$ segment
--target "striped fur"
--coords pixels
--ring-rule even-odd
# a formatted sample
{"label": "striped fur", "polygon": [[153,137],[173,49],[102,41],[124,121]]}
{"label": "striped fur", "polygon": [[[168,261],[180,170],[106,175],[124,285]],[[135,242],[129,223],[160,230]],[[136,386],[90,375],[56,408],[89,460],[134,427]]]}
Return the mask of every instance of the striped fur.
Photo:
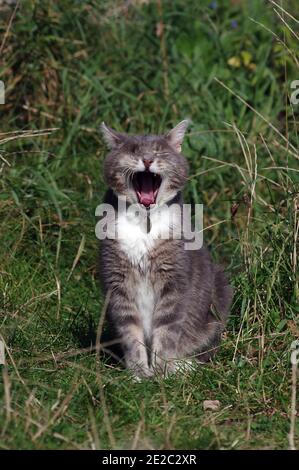
{"label": "striped fur", "polygon": [[168,223],[165,213],[155,215],[155,210],[165,206],[171,210],[175,203],[183,205],[181,193],[188,175],[188,166],[186,160],[180,152],[182,133],[176,136],[170,133],[165,136],[129,136],[117,133],[109,128],[104,128],[104,135],[111,148],[105,162],[105,179],[110,188],[107,192],[105,202],[112,204],[117,212],[118,206],[118,197],[126,196],[129,205],[137,202],[136,196],[127,175],[142,170],[143,155],[152,155],[155,172],[163,176],[155,207],[152,209],[151,226],[147,229],[146,220],[136,219],[123,213],[117,214],[118,239],[107,239],[102,241],[100,253],[100,271],[104,292],[111,291],[107,315],[114,328],[121,343],[125,365],[139,378],[177,370],[179,360],[192,357],[204,362],[213,355],[219,343],[227,319],[232,297],[232,291],[222,270],[212,262],[209,252],[205,247],[193,251],[184,249],[184,239],[162,239],[166,230],[176,230],[175,225]]}

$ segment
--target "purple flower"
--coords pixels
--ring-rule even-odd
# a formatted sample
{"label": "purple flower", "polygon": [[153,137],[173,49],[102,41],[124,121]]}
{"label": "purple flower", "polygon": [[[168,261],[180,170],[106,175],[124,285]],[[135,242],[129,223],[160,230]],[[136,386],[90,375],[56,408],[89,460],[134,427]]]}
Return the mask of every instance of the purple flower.
{"label": "purple flower", "polygon": [[232,29],[236,29],[238,26],[238,22],[236,20],[232,20],[231,23],[231,27]]}

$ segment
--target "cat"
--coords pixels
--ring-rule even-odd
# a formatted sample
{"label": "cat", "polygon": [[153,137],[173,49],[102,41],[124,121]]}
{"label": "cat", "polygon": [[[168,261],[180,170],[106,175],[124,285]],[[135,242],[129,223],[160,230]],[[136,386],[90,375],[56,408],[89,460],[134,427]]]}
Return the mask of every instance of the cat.
{"label": "cat", "polygon": [[[104,203],[112,205],[117,214],[114,224],[117,229],[117,238],[109,237],[101,241],[100,258],[100,276],[104,291],[109,297],[107,317],[114,327],[121,346],[125,365],[133,374],[136,379],[150,377],[155,374],[167,374],[175,372],[194,359],[204,363],[213,355],[220,341],[229,313],[233,292],[221,268],[213,263],[206,246],[193,250],[185,250],[185,240],[179,222],[180,214],[174,209],[183,205],[182,191],[188,179],[188,163],[181,151],[183,140],[189,122],[185,119],[165,135],[129,135],[115,131],[102,123],[103,137],[110,150],[104,161],[104,178],[108,188]],[[140,207],[140,214],[128,211],[129,207]],[[174,233],[179,226],[180,236],[168,236]],[[126,201],[120,210],[119,205],[120,201]],[[173,217],[168,219],[169,210]]]}

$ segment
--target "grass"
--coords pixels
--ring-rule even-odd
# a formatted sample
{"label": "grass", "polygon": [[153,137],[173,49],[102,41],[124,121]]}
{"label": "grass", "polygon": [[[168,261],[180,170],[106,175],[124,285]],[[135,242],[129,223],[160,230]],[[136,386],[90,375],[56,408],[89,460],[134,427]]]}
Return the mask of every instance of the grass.
{"label": "grass", "polygon": [[[296,1],[266,2],[261,0],[212,2],[158,1],[116,1],[23,1],[9,28],[10,11],[0,18],[0,78],[6,86],[6,104],[1,106],[0,171],[0,331],[6,345],[7,364],[1,369],[0,449],[131,448],[184,449],[285,449],[290,446],[291,392],[291,344],[299,335],[297,257],[298,227],[298,107],[290,103],[290,82],[298,77],[298,42],[295,18],[299,16]],[[97,251],[95,207],[101,202],[105,189],[101,170],[106,150],[99,132],[100,121],[129,132],[160,132],[187,116],[194,122],[183,148],[192,168],[185,196],[187,201],[204,203],[205,236],[215,259],[225,264],[235,287],[234,305],[221,350],[213,362],[188,373],[155,382],[133,384],[127,372],[109,365],[91,350],[104,302],[96,275]],[[220,400],[219,411],[202,411],[204,399]],[[298,421],[293,438],[298,447]]]}

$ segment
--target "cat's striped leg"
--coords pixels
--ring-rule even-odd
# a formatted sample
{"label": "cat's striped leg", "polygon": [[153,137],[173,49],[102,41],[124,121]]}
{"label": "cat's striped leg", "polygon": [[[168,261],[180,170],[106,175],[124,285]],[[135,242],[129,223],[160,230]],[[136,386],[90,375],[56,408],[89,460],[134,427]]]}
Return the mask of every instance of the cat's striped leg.
{"label": "cat's striped leg", "polygon": [[142,325],[137,315],[130,314],[121,317],[119,321],[118,328],[121,335],[121,341],[124,354],[125,366],[137,377],[145,377],[153,375],[148,363],[148,355],[145,343]]}
{"label": "cat's striped leg", "polygon": [[165,374],[173,372],[177,369],[176,363],[179,358],[178,353],[180,350],[180,343],[182,330],[178,315],[175,311],[175,304],[176,300],[174,296],[173,303],[169,297],[166,299],[161,299],[160,303],[157,305],[154,313],[153,330],[151,354],[151,363],[156,372]]}

